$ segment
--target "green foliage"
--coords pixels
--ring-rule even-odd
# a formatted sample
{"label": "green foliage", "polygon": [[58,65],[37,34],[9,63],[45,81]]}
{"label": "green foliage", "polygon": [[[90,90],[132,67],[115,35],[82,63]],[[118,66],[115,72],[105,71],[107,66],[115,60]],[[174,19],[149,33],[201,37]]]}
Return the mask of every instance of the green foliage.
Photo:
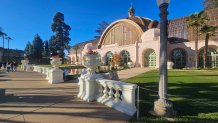
{"label": "green foliage", "polygon": [[10,36],[6,36],[5,38],[8,42],[8,50],[9,48],[9,43],[12,39],[13,40]]}
{"label": "green foliage", "polygon": [[55,36],[51,36],[51,38],[50,38],[48,43],[49,43],[50,56],[52,54],[55,54],[57,52],[56,49],[55,40]]}
{"label": "green foliage", "polygon": [[195,28],[195,29],[199,29],[199,27],[201,27],[206,24],[207,21],[209,20],[207,15],[203,13],[203,10],[202,12],[193,14],[187,19],[187,23],[188,27]]}
{"label": "green foliage", "polygon": [[51,46],[52,50],[51,50],[53,53],[59,51],[61,52],[59,53],[58,53],[63,59],[64,55],[64,49],[69,49],[69,42],[71,39],[69,37],[69,32],[71,29],[71,27],[64,22],[64,14],[63,14],[59,12],[57,12],[54,17],[53,20],[53,22],[51,27],[52,31],[56,34],[55,35],[51,37],[50,42],[51,40]]}
{"label": "green foliage", "polygon": [[43,56],[46,57],[50,57],[50,55],[49,44],[47,40],[45,41],[44,42],[44,49]]}
{"label": "green foliage", "polygon": [[4,47],[4,40],[7,35],[7,34],[2,31],[2,28],[0,31],[0,37],[2,37],[3,45],[3,49]]}
{"label": "green foliage", "polygon": [[207,56],[208,52],[207,54],[208,50],[208,45],[209,39],[210,37],[215,35],[216,32],[215,32],[217,28],[218,27],[214,26],[204,25],[201,29],[201,31],[200,29],[201,33],[205,34],[205,40],[204,55],[204,68],[208,66],[206,66],[207,64]]}
{"label": "green foliage", "polygon": [[109,23],[105,21],[102,21],[99,25],[99,26],[96,31],[96,33],[99,35],[95,36],[96,39],[100,39],[101,36],[104,31],[109,25]]}
{"label": "green foliage", "polygon": [[208,10],[209,9],[213,9],[218,7],[218,0],[204,0],[203,4],[205,9]]}
{"label": "green foliage", "polygon": [[205,25],[201,28],[200,32],[201,30],[201,34],[202,33],[206,35],[209,35],[209,37],[214,36],[216,32],[217,27],[215,26]]}
{"label": "green foliage", "polygon": [[33,41],[32,46],[33,44],[33,58],[37,59],[41,59],[42,58],[43,46],[43,42],[39,35],[37,34],[36,34]]}
{"label": "green foliage", "polygon": [[[175,120],[177,122],[204,123],[212,123],[218,120],[218,112],[217,108],[218,102],[217,98],[218,94],[218,71],[216,70],[170,70],[168,76],[168,93],[169,99],[173,101],[174,108],[177,112],[177,116]],[[153,70],[128,79],[123,81],[127,82],[134,83],[138,85],[143,88],[145,88],[148,90],[140,89],[140,120],[144,122],[168,122],[163,118],[158,118],[150,115],[148,112],[153,108],[154,102],[158,97],[158,92],[157,94],[158,89],[159,73],[157,70]]]}
{"label": "green foliage", "polygon": [[29,41],[26,45],[25,50],[24,49],[26,56],[26,57],[31,58],[33,57],[33,47],[31,43]]}
{"label": "green foliage", "polygon": [[192,28],[194,32],[195,42],[195,65],[197,69],[198,66],[198,43],[199,29],[206,24],[206,23],[209,19],[207,15],[203,13],[203,10],[202,12],[193,14],[186,20],[188,28]]}

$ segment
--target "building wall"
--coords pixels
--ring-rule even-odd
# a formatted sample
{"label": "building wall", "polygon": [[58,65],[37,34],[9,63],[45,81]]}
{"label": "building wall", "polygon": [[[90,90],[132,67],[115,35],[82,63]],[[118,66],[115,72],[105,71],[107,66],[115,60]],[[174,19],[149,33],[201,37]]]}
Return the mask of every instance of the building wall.
{"label": "building wall", "polygon": [[[187,56],[186,63],[187,63],[186,67],[194,67],[195,65],[195,42],[191,41],[193,42],[178,43],[174,44],[169,44],[168,47],[168,57],[169,61],[173,60],[171,58],[171,54],[174,49],[179,48],[183,49],[186,52]],[[218,51],[218,42],[216,41],[210,40],[208,46]],[[204,48],[205,44],[203,40],[200,40],[198,43],[198,50],[202,50],[200,49]]]}
{"label": "building wall", "polygon": [[[156,57],[156,66],[154,67],[158,68],[159,66],[160,43],[160,30],[157,28],[150,29],[144,32],[140,33],[140,39],[138,39],[138,35],[129,35],[130,32],[136,32],[136,29],[140,30],[138,25],[132,21],[126,19],[120,20],[116,21],[109,26],[105,31],[102,37],[102,42],[97,43],[99,47],[100,45],[100,49],[95,49],[100,55],[101,57],[102,65],[105,64],[105,59],[106,59],[105,55],[110,51],[114,54],[116,51],[119,55],[123,50],[129,51],[130,57],[132,61],[135,65],[135,67],[144,67],[145,60],[144,55],[147,51],[151,50],[155,51]],[[187,21],[188,16],[177,19],[171,20],[169,23],[169,37],[175,37],[183,39],[187,39],[188,42],[172,43],[174,44],[168,43],[168,61],[172,61],[172,57],[171,55],[173,50],[177,48],[182,49],[185,51],[187,57],[186,60],[186,66],[184,67],[194,67],[195,59],[195,45],[193,33],[193,30],[187,28],[186,19]],[[210,25],[218,26],[218,8],[215,9],[206,11],[207,14],[210,20],[208,23]],[[218,43],[218,33],[213,37],[211,37],[209,42],[209,46],[218,51],[217,49]],[[202,35],[198,44],[199,49],[198,50],[202,49],[204,46],[204,36]],[[125,43],[125,25],[127,27],[128,37]],[[81,61],[83,51],[79,52],[81,53],[78,52],[78,57],[79,55]],[[70,57],[75,58],[75,54],[71,53]],[[96,42],[93,44],[96,45]]]}
{"label": "building wall", "polygon": [[[186,16],[184,17],[172,20],[169,21],[169,37],[175,37],[184,39],[188,39],[190,41],[194,41],[194,34],[192,29],[187,27],[186,20],[187,20],[189,16]],[[209,19],[208,23],[206,24],[213,26],[218,26],[218,8],[214,8],[216,9],[213,9],[205,11],[205,12],[207,15]],[[218,30],[215,32],[217,32],[215,36],[210,39],[212,40],[216,40],[217,42],[218,38]],[[200,35],[199,38],[203,40],[204,39],[204,35]]]}

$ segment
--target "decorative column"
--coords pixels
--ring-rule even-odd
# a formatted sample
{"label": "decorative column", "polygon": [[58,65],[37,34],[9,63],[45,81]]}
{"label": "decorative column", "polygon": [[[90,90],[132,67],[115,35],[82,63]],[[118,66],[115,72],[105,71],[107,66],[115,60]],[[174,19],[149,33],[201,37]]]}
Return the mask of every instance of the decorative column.
{"label": "decorative column", "polygon": [[95,72],[97,68],[100,64],[99,59],[99,54],[98,56],[97,52],[93,51],[91,49],[85,54],[84,55],[82,63],[86,68],[86,69],[81,75],[79,78],[79,82],[80,90],[78,95],[77,96],[88,102],[94,101],[97,97],[99,95],[97,95],[99,90],[97,89],[99,88],[97,82],[96,84],[96,79],[101,78],[101,75],[96,74]]}
{"label": "decorative column", "polygon": [[167,96],[168,86],[168,79],[167,60],[167,44],[168,34],[167,27],[168,23],[167,19],[168,11],[167,12],[168,4],[169,0],[157,0],[160,10],[160,55],[159,72],[160,76],[159,81],[159,90],[158,95],[159,93],[159,98],[158,100],[154,102],[154,111],[152,112],[154,115],[166,117],[174,117],[175,115],[175,113],[173,109],[173,104],[169,101]]}
{"label": "decorative column", "polygon": [[57,57],[51,57],[51,62],[50,62],[53,67],[50,71],[49,69],[48,77],[48,81],[50,84],[61,83],[59,82],[64,82],[63,77],[63,72],[60,68],[59,70],[59,67],[62,63],[61,58]]}

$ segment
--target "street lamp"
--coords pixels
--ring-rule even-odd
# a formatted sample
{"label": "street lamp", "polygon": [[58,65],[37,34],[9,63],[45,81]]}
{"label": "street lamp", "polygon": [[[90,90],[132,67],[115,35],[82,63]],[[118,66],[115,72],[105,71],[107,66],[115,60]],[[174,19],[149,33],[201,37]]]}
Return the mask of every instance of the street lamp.
{"label": "street lamp", "polygon": [[159,7],[160,11],[160,49],[160,53],[159,72],[160,75],[159,80],[159,89],[158,96],[159,94],[159,99],[154,102],[154,109],[152,112],[152,114],[159,116],[168,117],[173,117],[175,116],[175,112],[174,112],[172,103],[168,100],[167,93],[168,83],[168,79],[167,60],[167,44],[168,34],[167,27],[168,23],[167,16],[169,14],[167,10],[170,0],[157,0],[157,3]]}

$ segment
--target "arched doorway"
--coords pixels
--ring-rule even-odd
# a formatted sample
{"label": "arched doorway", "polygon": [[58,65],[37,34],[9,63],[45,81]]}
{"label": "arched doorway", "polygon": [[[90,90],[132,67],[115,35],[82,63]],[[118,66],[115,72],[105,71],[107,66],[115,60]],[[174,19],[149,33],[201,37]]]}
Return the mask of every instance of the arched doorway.
{"label": "arched doorway", "polygon": [[180,48],[176,48],[175,50],[174,48],[171,54],[171,59],[174,64],[173,68],[174,67],[175,68],[179,68],[180,69],[185,67],[186,66],[187,56],[185,50]]}
{"label": "arched doorway", "polygon": [[152,49],[150,49],[146,51],[143,56],[144,56],[144,67],[156,67],[156,54],[154,50]]}
{"label": "arched doorway", "polygon": [[130,53],[128,51],[124,50],[120,53],[122,61],[122,65],[127,65],[127,63],[131,61],[130,57]]}
{"label": "arched doorway", "polygon": [[110,65],[113,57],[113,53],[109,51],[109,52],[106,53],[106,57],[105,62],[106,65]]}
{"label": "arched doorway", "polygon": [[[207,62],[206,66],[208,67],[212,67],[213,62],[212,59],[212,53],[216,54],[217,53],[216,49],[212,48],[209,47],[208,49],[207,58]],[[204,53],[204,48],[201,48],[199,51],[199,67],[203,67],[204,59],[203,61]]]}

